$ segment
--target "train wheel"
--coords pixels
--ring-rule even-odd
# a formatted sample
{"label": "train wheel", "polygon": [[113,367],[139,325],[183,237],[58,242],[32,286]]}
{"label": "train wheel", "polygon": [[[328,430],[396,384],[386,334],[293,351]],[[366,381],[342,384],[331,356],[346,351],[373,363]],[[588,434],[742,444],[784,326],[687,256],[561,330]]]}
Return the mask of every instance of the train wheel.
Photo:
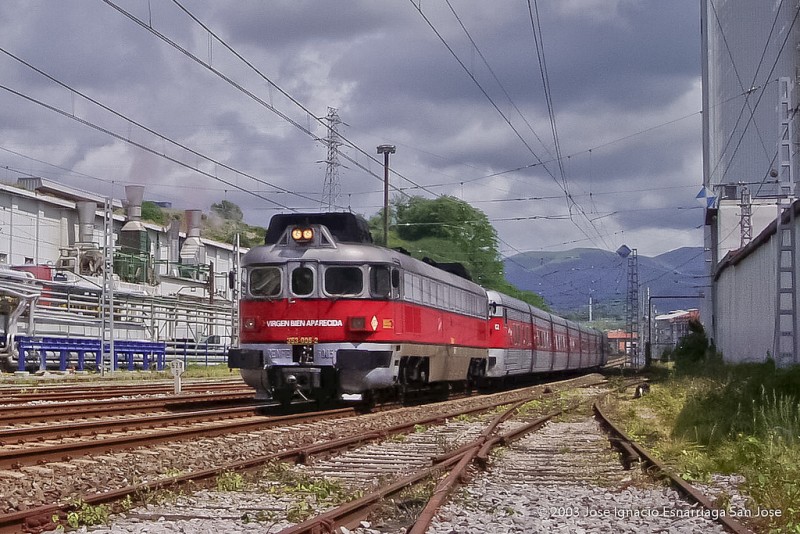
{"label": "train wheel", "polygon": [[294,396],[294,392],[290,390],[285,389],[281,389],[274,392],[273,398],[279,402],[283,407],[287,407],[291,405]]}
{"label": "train wheel", "polygon": [[371,413],[376,404],[376,400],[375,396],[371,390],[369,390],[362,393],[362,398],[361,402],[357,404],[356,410],[360,413]]}

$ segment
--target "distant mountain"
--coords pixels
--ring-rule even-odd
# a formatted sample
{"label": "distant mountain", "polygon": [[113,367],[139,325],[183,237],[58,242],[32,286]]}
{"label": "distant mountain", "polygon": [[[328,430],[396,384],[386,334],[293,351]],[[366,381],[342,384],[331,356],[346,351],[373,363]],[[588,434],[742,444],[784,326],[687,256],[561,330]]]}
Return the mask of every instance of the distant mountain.
{"label": "distant mountain", "polygon": [[[536,292],[543,296],[554,311],[571,317],[587,320],[590,294],[593,302],[593,318],[624,318],[628,284],[627,260],[612,252],[595,249],[579,248],[566,251],[552,252],[530,252],[513,256],[505,260],[505,271],[507,280],[518,288]],[[702,247],[684,247],[654,257],[638,256],[640,293],[645,296],[649,287],[651,296],[692,296],[707,292],[708,279],[705,275],[705,261]],[[677,309],[700,308],[701,298],[659,299],[651,300],[657,314]]]}

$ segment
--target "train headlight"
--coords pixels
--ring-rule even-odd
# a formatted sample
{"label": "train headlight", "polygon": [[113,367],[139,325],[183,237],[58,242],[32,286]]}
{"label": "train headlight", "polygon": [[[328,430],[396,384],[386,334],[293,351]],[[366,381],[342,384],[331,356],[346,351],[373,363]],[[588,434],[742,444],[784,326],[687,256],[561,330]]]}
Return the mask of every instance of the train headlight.
{"label": "train headlight", "polygon": [[306,228],[296,227],[291,231],[291,236],[294,241],[298,243],[306,243],[312,241],[314,237],[314,230],[311,228]]}
{"label": "train headlight", "polygon": [[253,331],[257,330],[257,322],[255,318],[249,317],[244,319],[242,323],[242,326],[245,331]]}

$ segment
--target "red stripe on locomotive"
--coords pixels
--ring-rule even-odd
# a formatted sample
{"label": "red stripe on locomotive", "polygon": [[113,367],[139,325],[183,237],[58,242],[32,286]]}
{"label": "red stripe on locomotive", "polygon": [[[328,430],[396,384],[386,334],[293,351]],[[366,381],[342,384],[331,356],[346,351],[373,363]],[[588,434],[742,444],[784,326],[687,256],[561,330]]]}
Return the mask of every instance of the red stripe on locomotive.
{"label": "red stripe on locomotive", "polygon": [[309,338],[309,343],[328,343],[348,341],[438,344],[488,348],[489,344],[488,327],[486,320],[401,301],[358,299],[295,299],[291,302],[286,299],[269,301],[260,300],[240,301],[241,343],[280,343],[295,342],[300,338]]}

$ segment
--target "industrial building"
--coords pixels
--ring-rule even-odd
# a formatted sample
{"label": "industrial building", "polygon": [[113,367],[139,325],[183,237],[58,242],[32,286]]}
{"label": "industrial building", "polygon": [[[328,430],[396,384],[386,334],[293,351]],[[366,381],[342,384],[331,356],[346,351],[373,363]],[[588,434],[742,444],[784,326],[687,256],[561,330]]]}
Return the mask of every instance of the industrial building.
{"label": "industrial building", "polygon": [[695,309],[687,310],[674,310],[664,314],[656,315],[653,319],[653,323],[651,337],[651,343],[652,357],[656,359],[663,359],[664,355],[673,351],[677,346],[681,339],[689,333],[689,323],[700,320],[699,311]]}
{"label": "industrial building", "polygon": [[[36,356],[73,360],[87,356],[70,344],[51,342],[44,351],[41,340],[102,340],[105,353],[113,339],[124,346],[150,347],[162,357],[180,355],[186,360],[223,361],[228,346],[235,342],[236,316],[234,280],[241,251],[231,245],[200,237],[201,211],[186,210],[184,230],[179,220],[172,220],[166,228],[140,219],[144,187],[127,186],[125,201],[106,199],[41,178],[20,178],[14,185],[0,184],[0,356],[5,364],[22,367],[18,340],[38,348]],[[141,367],[144,355],[121,354],[127,365]]]}
{"label": "industrial building", "polygon": [[797,364],[796,261],[797,246],[793,207],[787,211],[795,199],[798,164],[798,50],[800,39],[797,1],[752,3],[746,0],[711,1],[701,0],[701,20],[703,71],[703,189],[698,197],[706,199],[705,236],[711,299],[701,312],[707,330],[728,362],[762,361],[771,356],[781,365]]}

